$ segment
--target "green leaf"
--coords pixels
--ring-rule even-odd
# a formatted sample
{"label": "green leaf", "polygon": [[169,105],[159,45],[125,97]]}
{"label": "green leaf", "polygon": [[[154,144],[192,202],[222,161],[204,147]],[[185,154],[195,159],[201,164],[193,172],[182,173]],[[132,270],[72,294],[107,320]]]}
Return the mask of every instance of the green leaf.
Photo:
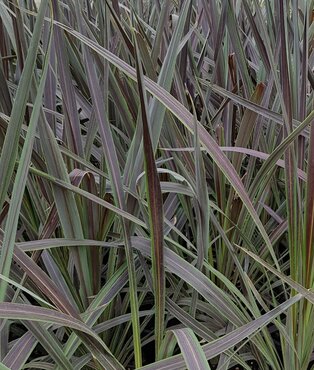
{"label": "green leaf", "polygon": [[[44,68],[37,94],[22,152],[21,157],[14,184],[8,216],[6,224],[0,259],[0,273],[6,277],[9,276],[20,211],[22,200],[27,179],[28,170],[31,158],[36,129],[42,102],[42,97],[48,69],[50,46],[48,46],[48,50],[46,51]],[[32,78],[33,72],[42,24],[48,1],[45,0],[41,3],[40,12],[37,18],[34,32],[25,66],[21,80],[14,103],[9,126],[0,159],[0,175],[5,180],[0,189],[0,210],[2,207],[4,199],[14,167],[18,148],[18,141],[27,99]],[[0,281],[0,302],[4,300],[8,283],[5,279]]]}

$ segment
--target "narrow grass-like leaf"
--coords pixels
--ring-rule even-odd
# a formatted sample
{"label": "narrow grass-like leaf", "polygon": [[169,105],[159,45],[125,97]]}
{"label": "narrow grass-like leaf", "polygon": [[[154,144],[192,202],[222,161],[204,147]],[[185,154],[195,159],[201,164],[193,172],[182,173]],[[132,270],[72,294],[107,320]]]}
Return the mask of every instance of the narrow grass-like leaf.
{"label": "narrow grass-like leaf", "polygon": [[41,344],[49,354],[56,364],[62,367],[71,369],[72,367],[71,363],[66,357],[63,352],[62,348],[54,333],[49,332],[49,325],[42,324],[41,322],[27,321],[23,321],[23,323],[30,333],[32,333],[37,340],[37,342]]}
{"label": "narrow grass-like leaf", "polygon": [[71,304],[67,297],[63,295],[56,285],[47,275],[27,254],[23,252],[17,247],[15,247],[13,257],[15,262],[18,263],[25,272],[38,287],[55,305],[59,309],[63,312],[69,314],[74,317],[78,317],[78,313],[76,308]]}
{"label": "narrow grass-like leaf", "polygon": [[260,257],[244,248],[238,246],[236,246],[242,250],[252,258],[263,266],[270,271],[296,291],[313,304],[314,304],[314,293],[311,289],[307,289],[300,284],[289,277],[284,275],[276,270],[276,269],[266,262],[260,258]]}
{"label": "narrow grass-like leaf", "polygon": [[[63,96],[63,102],[64,108],[66,137],[69,143],[70,149],[75,153],[83,156],[83,149],[81,137],[79,120],[76,105],[74,90],[71,79],[71,74],[69,66],[68,54],[66,51],[65,39],[63,30],[57,29],[54,33],[54,37],[58,71],[60,78],[61,91]],[[61,17],[59,7],[58,1],[52,0],[53,14],[54,18],[59,21]]]}
{"label": "narrow grass-like leaf", "polygon": [[51,306],[49,307],[54,308],[51,304],[47,302],[36,294],[35,294],[31,291],[28,289],[17,283],[11,279],[4,276],[0,274],[0,279],[1,279],[23,291],[23,292],[28,294],[38,301],[46,306]]}
{"label": "narrow grass-like leaf", "polygon": [[95,240],[84,239],[84,240],[73,239],[57,238],[51,239],[42,239],[34,241],[28,242],[22,242],[16,243],[16,246],[24,252],[28,251],[43,250],[52,248],[56,248],[66,246],[99,246],[108,248],[117,247],[122,247],[123,241],[119,241],[107,242]]}
{"label": "narrow grass-like leaf", "polygon": [[305,247],[305,254],[303,257],[303,259],[306,263],[305,271],[303,271],[305,284],[308,288],[313,286],[313,279],[314,273],[312,268],[313,264],[314,254],[313,256],[314,234],[314,147],[314,126],[312,121],[310,133],[309,149],[308,160],[307,181],[306,192],[305,215],[304,239]]}
{"label": "narrow grass-like leaf", "polygon": [[177,339],[179,345],[187,367],[190,370],[211,370],[207,360],[202,348],[198,340],[192,330],[187,328],[183,329],[179,329],[173,330],[173,332]]}
{"label": "narrow grass-like leaf", "polygon": [[144,88],[142,67],[138,47],[136,41],[136,55],[137,77],[141,108],[141,115],[143,126],[143,142],[146,188],[146,192],[148,200],[148,205],[150,225],[152,256],[153,278],[155,302],[155,353],[158,354],[163,337],[164,329],[165,303],[165,282],[163,246],[163,203],[161,189],[155,161],[147,113],[147,104],[146,93]]}
{"label": "narrow grass-like leaf", "polygon": [[[77,205],[74,198],[73,194],[57,187],[53,187],[53,192],[60,221],[65,237],[72,238],[84,239],[82,227]],[[70,182],[66,167],[52,130],[47,121],[44,118],[39,125],[39,131],[43,150],[47,162],[48,172],[65,182],[71,183]],[[83,247],[78,250],[72,250],[73,257],[75,261],[75,265],[79,278],[82,298],[86,303],[87,296],[92,294],[92,284],[86,249]]]}
{"label": "narrow grass-like leaf", "polygon": [[[110,353],[105,345],[93,331],[81,321],[72,317],[53,310],[22,304],[12,303],[0,303],[0,317],[2,318],[34,321],[53,324],[57,325],[66,326],[78,331],[86,334],[96,340],[96,343],[100,344],[102,349],[105,353],[105,355],[98,356],[99,346],[95,348],[97,358],[102,359],[107,358],[106,362],[109,369],[123,369]],[[88,337],[84,337],[86,342],[91,345],[92,343]]]}
{"label": "narrow grass-like leaf", "polygon": [[54,310],[34,306],[30,306],[25,304],[11,303],[0,303],[0,317],[3,318],[25,320],[35,321],[54,324],[62,326],[67,326],[71,328],[76,330],[81,331],[95,338],[99,339],[94,332],[78,319],[72,317]]}
{"label": "narrow grass-like leaf", "polygon": [[[89,87],[94,105],[96,109],[95,113],[99,122],[99,130],[103,144],[103,148],[110,176],[111,182],[114,185],[113,190],[116,204],[124,211],[126,207],[124,193],[123,191],[118,159],[110,126],[104,110],[102,94],[98,94],[100,89],[92,57],[89,50],[84,46],[84,56],[88,67],[86,71],[87,72]],[[134,346],[136,366],[141,366],[142,360],[139,326],[137,289],[136,282],[134,262],[133,252],[131,248],[129,230],[125,220],[121,218],[125,245],[125,252],[129,268],[130,290],[132,317],[132,322]],[[79,20],[79,24],[82,30],[82,25]],[[78,17],[80,17],[79,11],[77,13]]]}
{"label": "narrow grass-like leaf", "polygon": [[0,188],[0,210],[2,209],[14,169],[16,159],[18,152],[18,144],[21,127],[23,123],[24,115],[31,85],[40,39],[41,31],[48,2],[44,0],[41,4],[33,34],[29,47],[28,52],[20,82],[17,89],[10,118],[10,123],[7,131],[5,140],[2,148],[0,160],[0,175],[2,179],[2,185]]}
{"label": "narrow grass-like leaf", "polygon": [[21,369],[27,360],[37,343],[37,341],[33,334],[28,332],[22,336],[13,346],[10,351],[3,360],[3,364],[7,366],[12,370],[17,370]]}
{"label": "narrow grass-like leaf", "polygon": [[[30,163],[37,124],[41,107],[43,92],[48,69],[48,65],[50,46],[49,44],[45,59],[45,64],[33,110],[31,116],[25,141],[22,152],[19,166],[17,172],[7,219],[2,247],[0,261],[0,273],[8,278],[11,264],[20,209],[23,195],[27,179],[28,169]],[[33,38],[39,40],[40,29],[48,3],[47,1],[43,1],[40,10],[40,15],[37,20],[38,27],[35,32]],[[0,285],[0,301],[3,301],[6,294],[7,280],[1,280]],[[0,169],[2,162],[8,163],[6,156],[7,155],[15,161],[15,154],[6,153],[4,148],[0,160]],[[15,139],[11,139],[14,142],[18,143],[19,128],[16,128]],[[33,67],[34,61],[32,55],[26,63]],[[12,173],[9,167],[7,173],[2,176],[10,178]],[[6,139],[10,141],[10,132],[8,130]],[[17,123],[22,123],[22,115]],[[28,94],[26,89],[25,103]],[[6,191],[5,186],[0,188]],[[1,207],[1,196],[0,194],[0,209]],[[9,148],[14,148],[14,144]],[[21,109],[19,106],[15,109]],[[11,167],[13,171],[14,166]]]}

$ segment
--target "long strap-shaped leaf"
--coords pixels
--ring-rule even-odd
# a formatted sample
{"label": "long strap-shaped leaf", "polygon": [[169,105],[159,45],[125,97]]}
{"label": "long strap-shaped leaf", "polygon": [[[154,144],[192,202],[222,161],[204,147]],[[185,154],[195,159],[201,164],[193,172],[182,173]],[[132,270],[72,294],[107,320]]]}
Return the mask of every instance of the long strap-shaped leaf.
{"label": "long strap-shaped leaf", "polygon": [[[164,60],[158,77],[157,85],[166,91],[170,91],[173,82],[177,57],[180,43],[191,2],[190,0],[185,0],[182,6],[179,19],[173,34]],[[151,131],[151,138],[154,151],[156,150],[163,124],[166,110],[166,106],[160,102],[158,98],[154,97],[150,102],[147,112],[149,119],[149,124]],[[134,166],[132,166],[132,177],[130,181],[130,186],[134,187],[134,182],[141,170],[143,165],[142,148],[142,143],[141,141],[139,150],[135,147],[136,152],[134,153],[136,157],[134,161]]]}
{"label": "long strap-shaped leaf", "polygon": [[48,0],[41,1],[42,2],[37,16],[33,34],[29,47],[23,71],[18,86],[12,109],[10,120],[1,153],[0,162],[0,176],[1,180],[0,195],[0,210],[2,210],[3,205],[14,169],[16,159],[18,152],[18,144],[25,111],[33,76],[33,73],[36,61],[44,18],[48,2]]}
{"label": "long strap-shaped leaf", "polygon": [[[83,53],[86,64],[86,72],[88,79],[88,83],[95,111],[95,115],[99,123],[99,130],[102,142],[102,146],[109,173],[116,205],[122,210],[126,210],[125,198],[122,184],[118,158],[114,141],[106,111],[104,110],[103,96],[97,75],[93,59],[89,49],[83,45]],[[137,367],[141,366],[142,360],[139,326],[137,289],[133,253],[131,246],[129,229],[126,220],[121,217],[122,228],[125,245],[125,251],[129,272],[129,289],[132,318],[133,337],[135,361]],[[83,29],[79,11],[77,11],[77,17],[79,26],[81,30]]]}
{"label": "long strap-shaped leaf", "polygon": [[92,330],[80,320],[60,312],[48,309],[24,304],[12,303],[0,303],[0,318],[10,319],[25,320],[54,324],[58,326],[65,326],[71,328],[81,334],[80,335],[86,345],[93,346],[93,353],[97,360],[103,364],[106,369],[115,370],[122,370],[123,368],[121,364],[113,357],[109,350],[93,330]]}
{"label": "long strap-shaped leaf", "polygon": [[[71,77],[71,73],[69,63],[64,34],[63,30],[57,29],[54,30],[55,48],[56,53],[60,87],[61,87],[63,110],[65,113],[65,118],[64,123],[67,134],[67,139],[71,150],[78,155],[83,156],[83,148],[80,127],[80,123],[76,105],[75,93]],[[52,0],[52,5],[55,19],[59,21],[61,17],[59,7],[59,1]]]}
{"label": "long strap-shaped leaf", "polygon": [[3,360],[4,365],[8,366],[12,370],[17,370],[22,368],[33,350],[37,343],[36,339],[31,332],[27,332],[20,338],[17,341],[12,347],[10,351]]}
{"label": "long strap-shaped leaf", "polygon": [[143,79],[143,73],[138,46],[135,40],[136,48],[136,63],[138,87],[141,107],[141,115],[143,126],[143,140],[144,158],[146,185],[146,191],[148,199],[148,204],[150,227],[151,241],[154,295],[155,299],[155,352],[157,357],[162,342],[164,329],[165,303],[165,279],[164,264],[163,241],[163,204],[161,188],[154,156],[154,151],[151,139],[147,113],[147,102]]}
{"label": "long strap-shaped leaf", "polygon": [[[0,260],[0,273],[7,277],[9,276],[19,216],[23,196],[27,178],[28,170],[31,158],[36,129],[41,107],[43,94],[48,67],[50,44],[46,53],[44,67],[29,125],[21,156],[20,162],[15,179],[11,201],[6,224]],[[21,107],[15,104],[21,104],[26,106],[26,100],[28,96],[28,90],[33,73],[34,63],[35,61],[32,55],[27,61],[23,74],[28,72],[31,77],[24,77],[27,79],[20,82],[22,91],[21,96],[17,94],[15,101],[11,119],[17,118],[17,123],[13,122],[9,124],[4,146],[0,160],[0,171],[2,179],[5,183],[11,177],[18,148],[18,140],[23,119],[23,115],[15,117],[15,110],[21,111]],[[48,4],[48,0],[46,0],[41,3],[39,14],[36,23],[32,41],[38,48],[38,40],[40,33],[45,12]],[[8,283],[6,280],[0,280],[0,301],[4,300]],[[1,191],[7,191],[6,185],[0,187],[0,208],[2,200],[5,195],[1,195]],[[11,163],[4,172],[1,172],[2,168],[1,163]],[[6,143],[11,147],[12,152],[8,154]],[[16,132],[11,133],[11,126],[15,127]],[[29,53],[37,53],[37,47],[36,50],[30,50]],[[19,124],[19,127],[14,126]],[[13,139],[13,146],[11,141]],[[11,161],[13,156],[13,163]]]}
{"label": "long strap-shaped leaf", "polygon": [[207,360],[204,352],[196,336],[192,330],[188,328],[179,329],[173,330],[179,345],[186,364],[189,370],[211,370]]}

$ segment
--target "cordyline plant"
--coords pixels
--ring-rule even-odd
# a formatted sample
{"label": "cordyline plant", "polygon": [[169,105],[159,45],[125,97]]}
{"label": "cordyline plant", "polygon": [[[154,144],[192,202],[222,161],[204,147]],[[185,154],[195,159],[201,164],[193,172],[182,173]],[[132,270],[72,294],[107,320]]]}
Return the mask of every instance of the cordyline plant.
{"label": "cordyline plant", "polygon": [[314,107],[314,0],[0,0],[0,313],[0,369],[104,369],[189,370],[217,369],[314,370]]}

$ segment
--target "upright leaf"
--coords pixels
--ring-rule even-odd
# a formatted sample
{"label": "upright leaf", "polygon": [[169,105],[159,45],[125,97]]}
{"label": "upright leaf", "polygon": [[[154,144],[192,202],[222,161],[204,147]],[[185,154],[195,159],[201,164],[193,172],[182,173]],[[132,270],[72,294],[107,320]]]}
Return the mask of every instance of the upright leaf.
{"label": "upright leaf", "polygon": [[147,113],[147,102],[146,93],[143,81],[143,74],[139,50],[136,41],[136,57],[137,77],[141,108],[141,115],[143,127],[143,142],[146,188],[146,192],[148,199],[148,203],[150,227],[152,256],[153,277],[153,281],[155,301],[155,352],[157,357],[162,342],[164,330],[165,302],[165,282],[163,241],[163,202],[160,184],[155,161]]}

